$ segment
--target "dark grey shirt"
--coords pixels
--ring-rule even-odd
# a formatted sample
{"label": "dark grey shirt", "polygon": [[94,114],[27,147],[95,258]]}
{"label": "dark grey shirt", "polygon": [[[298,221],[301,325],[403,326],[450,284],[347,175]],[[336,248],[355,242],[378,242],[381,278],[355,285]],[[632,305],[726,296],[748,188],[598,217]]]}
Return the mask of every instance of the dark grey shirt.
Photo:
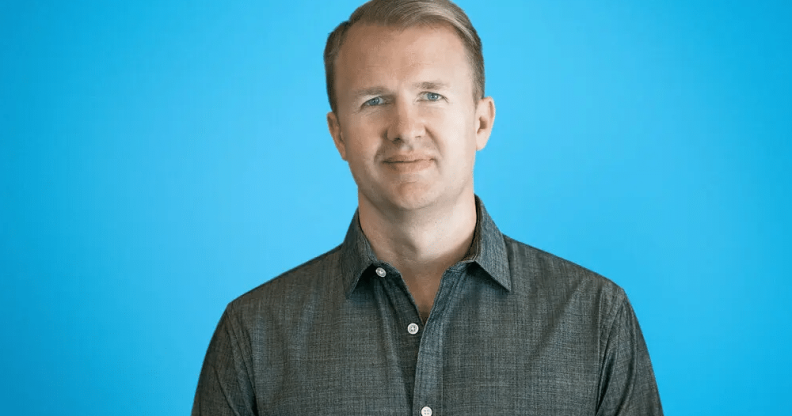
{"label": "dark grey shirt", "polygon": [[444,273],[430,316],[424,325],[398,269],[376,258],[355,214],[342,245],[250,291],[229,304],[210,343],[198,384],[192,415],[472,415],[661,415],[662,411],[647,349],[634,313],[622,289],[609,280],[579,266],[502,235],[477,197],[477,225],[468,255]]}

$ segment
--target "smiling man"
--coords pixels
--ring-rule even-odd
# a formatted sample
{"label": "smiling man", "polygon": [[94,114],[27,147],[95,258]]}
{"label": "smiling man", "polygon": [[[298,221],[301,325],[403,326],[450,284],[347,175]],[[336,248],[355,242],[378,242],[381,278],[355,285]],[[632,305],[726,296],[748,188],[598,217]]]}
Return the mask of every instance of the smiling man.
{"label": "smiling man", "polygon": [[398,415],[653,415],[662,413],[648,353],[635,316],[623,290],[610,281],[582,267],[503,236],[474,193],[473,170],[476,152],[486,147],[495,117],[494,99],[484,96],[484,68],[479,37],[464,12],[451,2],[439,0],[374,0],[360,7],[330,34],[324,54],[331,111],[327,116],[328,128],[340,155],[348,164],[358,188],[358,207],[342,245],[258,287],[228,304],[210,344],[198,384],[193,415],[389,414]]}
{"label": "smiling man", "polygon": [[477,218],[473,187],[473,168],[476,151],[485,147],[496,114],[492,98],[481,98],[461,39],[452,28],[440,24],[403,27],[361,23],[349,27],[337,56],[327,58],[335,62],[333,85],[334,105],[327,117],[331,134],[342,158],[347,161],[358,186],[360,226],[378,259],[385,260],[399,272],[414,300],[423,321],[427,319],[444,271],[462,259],[470,247]]}

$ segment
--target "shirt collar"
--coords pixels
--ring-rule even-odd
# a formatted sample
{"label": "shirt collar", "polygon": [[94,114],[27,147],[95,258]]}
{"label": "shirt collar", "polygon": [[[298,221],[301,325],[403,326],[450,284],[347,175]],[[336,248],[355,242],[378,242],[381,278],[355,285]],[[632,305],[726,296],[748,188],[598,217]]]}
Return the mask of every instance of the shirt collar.
{"label": "shirt collar", "polygon": [[[511,278],[509,270],[508,257],[504,237],[487,212],[479,197],[475,196],[477,219],[473,240],[467,254],[460,263],[475,263],[485,271],[487,275],[508,291],[511,291]],[[377,259],[368,240],[362,231],[359,220],[359,212],[356,210],[343,243],[340,248],[340,268],[347,298],[356,287],[364,273],[373,273],[373,269],[385,263]]]}

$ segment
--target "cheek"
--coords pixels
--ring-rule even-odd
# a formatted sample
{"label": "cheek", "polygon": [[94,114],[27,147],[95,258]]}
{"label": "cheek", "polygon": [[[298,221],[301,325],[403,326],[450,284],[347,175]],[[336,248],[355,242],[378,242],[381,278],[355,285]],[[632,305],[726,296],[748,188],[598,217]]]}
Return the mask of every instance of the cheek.
{"label": "cheek", "polygon": [[371,164],[377,151],[376,147],[372,145],[372,141],[366,139],[367,136],[361,130],[350,130],[345,132],[346,156],[351,169],[360,171],[365,170],[370,170],[367,166]]}
{"label": "cheek", "polygon": [[376,140],[380,135],[378,134],[382,129],[383,124],[379,117],[370,114],[368,115],[357,115],[345,120],[344,132],[345,136],[352,142],[356,142],[356,147],[370,146],[372,142]]}
{"label": "cheek", "polygon": [[475,123],[471,117],[467,117],[459,112],[456,112],[439,119],[436,125],[438,131],[444,139],[439,145],[444,148],[445,153],[453,154],[457,160],[466,160],[474,157],[476,146]]}

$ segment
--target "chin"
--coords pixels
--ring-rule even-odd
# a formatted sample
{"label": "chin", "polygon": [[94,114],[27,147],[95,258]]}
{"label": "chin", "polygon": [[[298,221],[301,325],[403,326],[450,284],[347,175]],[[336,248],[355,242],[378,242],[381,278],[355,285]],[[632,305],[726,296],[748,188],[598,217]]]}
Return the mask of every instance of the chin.
{"label": "chin", "polygon": [[405,211],[417,210],[429,207],[433,205],[439,200],[440,194],[437,190],[430,187],[413,184],[401,184],[398,188],[393,190],[389,196],[390,203],[397,209]]}

